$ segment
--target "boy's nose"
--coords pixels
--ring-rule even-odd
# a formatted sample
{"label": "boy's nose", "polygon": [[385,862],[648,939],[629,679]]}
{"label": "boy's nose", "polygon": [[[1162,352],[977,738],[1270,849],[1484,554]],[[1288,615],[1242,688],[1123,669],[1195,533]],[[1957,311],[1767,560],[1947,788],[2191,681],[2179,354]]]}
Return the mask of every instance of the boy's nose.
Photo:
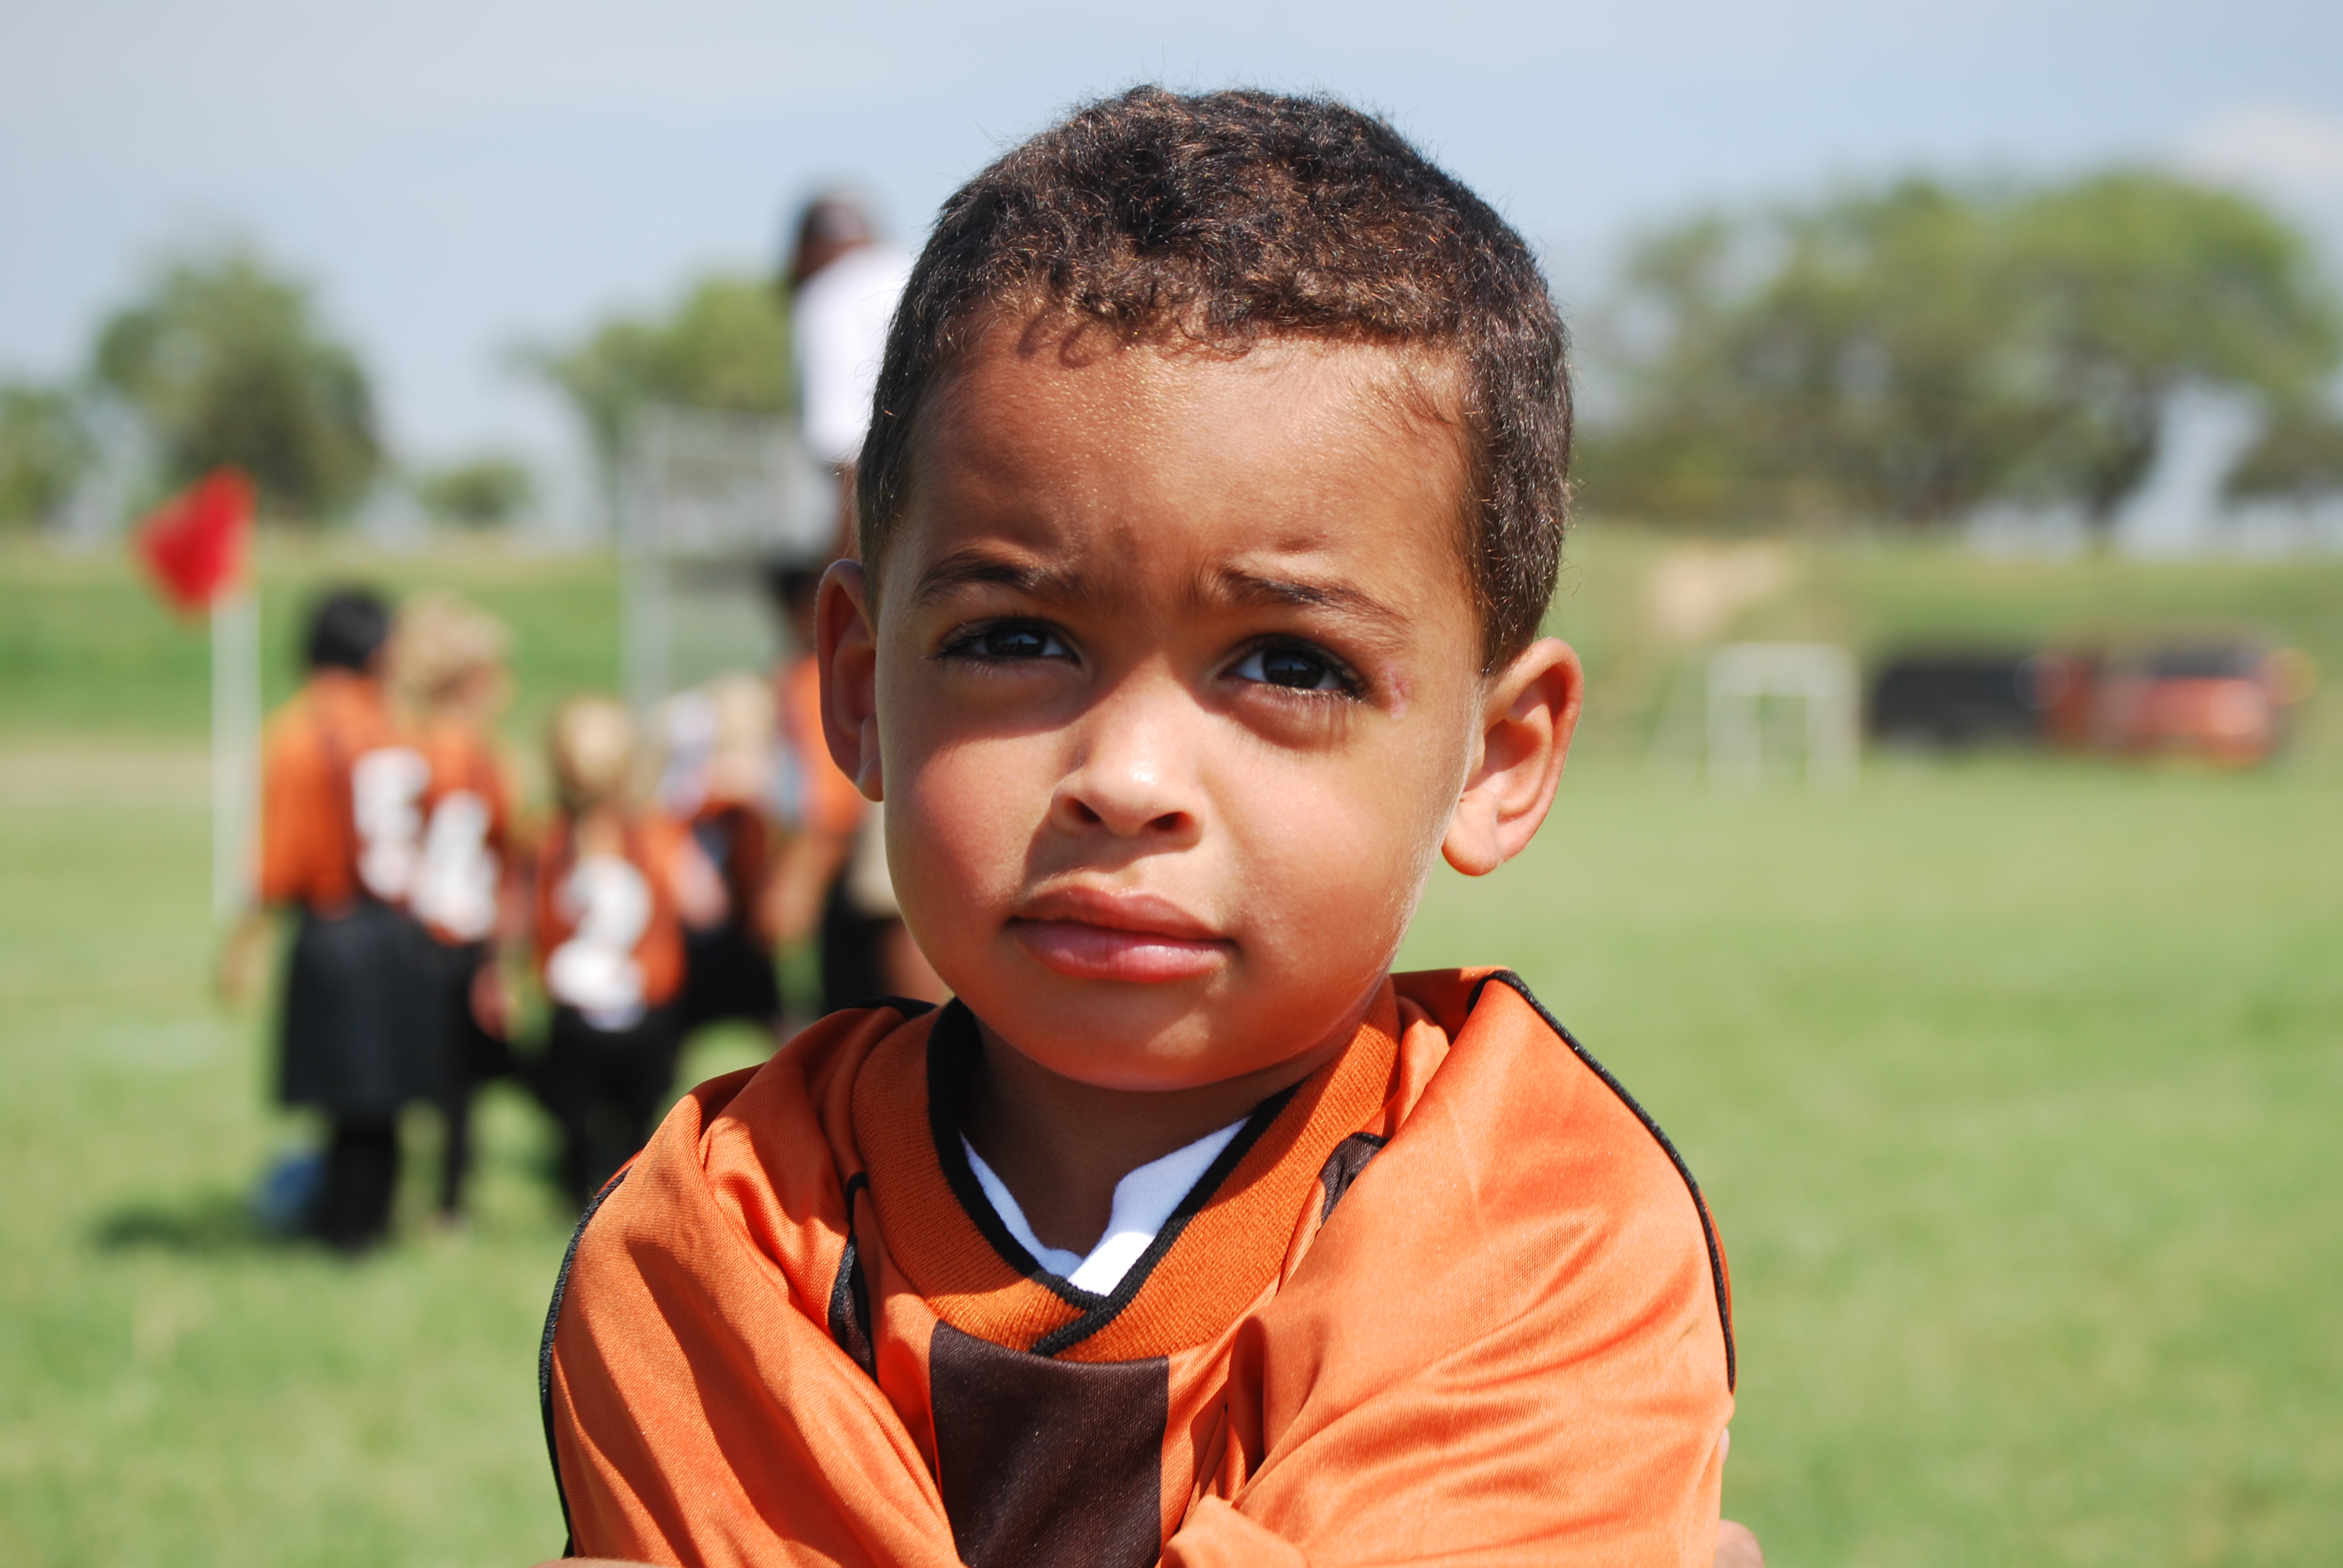
{"label": "boy's nose", "polygon": [[1202,736],[1182,720],[1183,691],[1125,689],[1100,704],[1079,728],[1075,758],[1053,797],[1051,816],[1062,831],[1087,832],[1101,829],[1121,838],[1148,837],[1179,840],[1192,838],[1202,824],[1195,767]]}

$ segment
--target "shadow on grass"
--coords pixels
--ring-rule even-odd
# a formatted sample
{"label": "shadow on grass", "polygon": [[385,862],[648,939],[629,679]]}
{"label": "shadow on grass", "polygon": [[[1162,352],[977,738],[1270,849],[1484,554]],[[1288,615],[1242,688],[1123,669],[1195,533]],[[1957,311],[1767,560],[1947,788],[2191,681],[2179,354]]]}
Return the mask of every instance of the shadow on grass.
{"label": "shadow on grass", "polygon": [[143,1201],[121,1205],[101,1217],[91,1231],[93,1242],[102,1252],[147,1250],[200,1256],[216,1256],[286,1251],[296,1245],[294,1240],[260,1223],[253,1214],[247,1196],[232,1191],[216,1191],[197,1194],[177,1202]]}

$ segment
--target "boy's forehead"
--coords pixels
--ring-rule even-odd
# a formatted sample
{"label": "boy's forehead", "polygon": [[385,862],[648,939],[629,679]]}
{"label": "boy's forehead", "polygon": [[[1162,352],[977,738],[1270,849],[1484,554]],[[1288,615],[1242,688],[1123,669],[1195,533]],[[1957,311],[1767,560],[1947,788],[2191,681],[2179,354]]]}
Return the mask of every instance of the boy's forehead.
{"label": "boy's forehead", "polygon": [[1274,580],[1315,559],[1335,573],[1366,551],[1413,558],[1406,568],[1467,594],[1462,550],[1466,485],[1461,422],[1448,413],[1457,377],[1443,361],[1406,350],[1312,339],[1269,339],[1241,354],[1195,347],[1099,343],[1102,334],[1043,337],[995,330],[966,357],[921,420],[900,538],[887,551],[924,578],[980,540],[997,548],[1092,558],[1085,574],[1202,568],[1241,591],[1248,576]]}
{"label": "boy's forehead", "polygon": [[1207,430],[1268,399],[1326,420],[1342,417],[1394,433],[1461,438],[1464,376],[1460,355],[1438,347],[1289,334],[1224,343],[1191,334],[1173,323],[1132,336],[1047,309],[999,316],[979,327],[937,389],[938,413],[981,417],[988,405],[1006,400],[1031,411],[1046,408],[1061,418],[1110,422],[1149,412],[1174,412],[1182,422]]}

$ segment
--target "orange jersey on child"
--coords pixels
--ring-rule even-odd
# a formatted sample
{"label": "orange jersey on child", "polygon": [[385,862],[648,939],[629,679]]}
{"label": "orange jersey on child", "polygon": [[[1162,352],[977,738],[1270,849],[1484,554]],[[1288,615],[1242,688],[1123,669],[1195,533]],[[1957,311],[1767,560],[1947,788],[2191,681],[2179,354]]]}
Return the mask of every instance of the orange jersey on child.
{"label": "orange jersey on child", "polygon": [[769,869],[771,851],[769,829],[762,812],[754,802],[709,797],[692,814],[689,825],[723,881],[731,912],[745,924],[753,921]]}
{"label": "orange jersey on child", "polygon": [[410,890],[421,849],[429,765],[395,717],[378,681],[353,672],[330,669],[317,672],[270,722],[264,744],[259,882],[264,902],[297,902],[320,912],[343,910],[363,892],[386,903],[403,904]]}
{"label": "orange jersey on child", "polygon": [[423,805],[425,820],[421,858],[411,899],[411,908],[437,940],[452,944],[479,941],[493,933],[501,893],[510,873],[511,799],[506,774],[492,740],[472,726],[442,719],[424,725],[416,741],[430,773]]}
{"label": "orange jersey on child", "polygon": [[553,1001],[594,1015],[626,1015],[672,1000],[683,982],[685,950],[673,888],[677,859],[688,837],[686,829],[659,812],[644,812],[627,820],[622,856],[578,856],[573,823],[558,815],[546,832],[537,856],[535,930],[541,981]]}
{"label": "orange jersey on child", "polygon": [[1655,1127],[1504,972],[1396,976],[1346,1051],[1256,1111],[1113,1293],[1096,1297],[1040,1270],[970,1181],[952,1104],[978,1044],[967,1010],[855,1010],[823,1020],[766,1063],[692,1091],[582,1221],[549,1318],[540,1388],[577,1552],[661,1563],[901,1568],[1187,1568],[1424,1562],[1458,1565],[1708,1564],[1715,1543],[1733,1362],[1725,1263],[1696,1189]]}

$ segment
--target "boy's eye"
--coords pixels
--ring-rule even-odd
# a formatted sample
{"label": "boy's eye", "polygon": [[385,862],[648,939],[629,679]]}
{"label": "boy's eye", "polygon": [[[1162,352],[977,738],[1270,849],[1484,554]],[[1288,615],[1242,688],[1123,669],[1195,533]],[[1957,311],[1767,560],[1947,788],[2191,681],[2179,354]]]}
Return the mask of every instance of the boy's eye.
{"label": "boy's eye", "polygon": [[993,660],[1009,661],[1069,658],[1070,652],[1061,638],[1047,627],[1028,622],[997,622],[978,627],[953,639],[943,650],[945,655],[961,655]]}
{"label": "boy's eye", "polygon": [[1238,678],[1300,691],[1352,692],[1357,685],[1347,669],[1332,657],[1304,647],[1275,646],[1256,649],[1245,657],[1232,672]]}

